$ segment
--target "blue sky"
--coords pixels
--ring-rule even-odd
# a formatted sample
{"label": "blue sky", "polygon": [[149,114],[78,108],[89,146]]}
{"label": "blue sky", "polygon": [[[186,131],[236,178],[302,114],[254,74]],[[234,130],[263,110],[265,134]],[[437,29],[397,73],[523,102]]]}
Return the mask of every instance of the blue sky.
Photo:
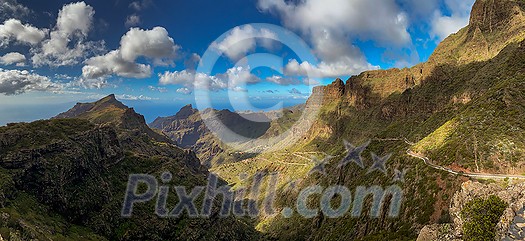
{"label": "blue sky", "polygon": [[[183,105],[194,104],[201,94],[210,94],[214,108],[238,110],[265,110],[304,103],[314,85],[331,83],[336,77],[346,79],[365,70],[412,66],[427,59],[441,40],[466,25],[473,0],[309,0],[295,1],[273,0],[232,0],[224,1],[202,0],[191,1],[121,0],[49,1],[16,0],[0,0],[0,125],[10,122],[29,121],[53,116],[78,102],[93,101],[113,92],[126,104],[134,107],[150,121],[159,116],[172,115]],[[210,62],[205,53],[217,54],[218,60]],[[198,65],[209,61],[211,66]]]}

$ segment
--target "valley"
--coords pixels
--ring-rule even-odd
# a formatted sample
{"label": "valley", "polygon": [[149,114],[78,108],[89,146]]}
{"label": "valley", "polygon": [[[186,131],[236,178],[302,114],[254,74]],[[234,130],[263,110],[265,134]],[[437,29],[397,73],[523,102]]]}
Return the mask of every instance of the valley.
{"label": "valley", "polygon": [[[190,103],[171,116],[159,117],[147,125],[144,116],[122,103],[118,95],[111,94],[91,103],[80,103],[50,119],[24,123],[12,123],[0,127],[0,240],[243,240],[519,240],[524,238],[525,170],[525,0],[476,0],[473,6],[467,26],[442,40],[427,60],[408,68],[366,71],[343,80],[337,77],[331,84],[315,86],[304,104],[276,111],[260,112],[207,109],[196,109]],[[145,52],[140,56],[120,56],[128,50],[123,47],[108,54],[117,62],[147,70],[151,66],[125,62],[164,52],[159,50]],[[167,82],[181,82],[173,76],[183,73],[196,79],[197,72],[156,73]],[[205,76],[219,86],[226,75]],[[160,57],[154,64],[167,68],[174,64]],[[83,70],[99,74],[103,67],[86,65]],[[171,40],[163,43],[173,50],[181,48]],[[193,91],[184,85],[176,93],[189,94]],[[163,45],[152,40],[155,44],[137,44],[134,48]],[[162,92],[168,90],[148,85],[150,91]],[[131,28],[131,34],[144,33],[139,28]],[[248,90],[230,89],[246,95]],[[157,38],[165,32],[157,27]],[[294,88],[295,96],[304,94]],[[85,63],[94,63],[100,56]],[[239,67],[227,73],[243,70]],[[126,68],[105,70],[121,71]]]}

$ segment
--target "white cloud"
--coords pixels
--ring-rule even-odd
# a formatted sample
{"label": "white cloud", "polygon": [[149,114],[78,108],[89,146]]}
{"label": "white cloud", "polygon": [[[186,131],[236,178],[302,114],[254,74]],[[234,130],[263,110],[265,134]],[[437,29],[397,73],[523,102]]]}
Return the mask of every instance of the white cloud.
{"label": "white cloud", "polygon": [[0,25],[0,47],[7,46],[13,39],[19,43],[34,45],[38,44],[46,37],[47,29],[41,30],[28,24],[22,24],[21,21],[14,19],[8,19],[4,23]]}
{"label": "white cloud", "polygon": [[133,15],[129,15],[126,19],[125,26],[128,27],[138,26],[141,22],[140,16],[139,16],[135,14],[131,14]]}
{"label": "white cloud", "polygon": [[120,42],[120,50],[124,59],[130,61],[135,61],[137,57],[142,56],[154,60],[155,64],[162,65],[174,64],[172,59],[176,56],[177,52],[180,48],[168,34],[167,30],[162,27],[156,27],[151,30],[144,30],[137,28],[130,29],[122,38]]}
{"label": "white cloud", "polygon": [[134,1],[131,3],[130,3],[129,7],[137,11],[139,11],[143,10],[147,8],[153,4],[152,0],[143,0],[141,1]]}
{"label": "white cloud", "polygon": [[60,91],[63,87],[61,84],[52,82],[48,77],[39,75],[25,70],[8,70],[0,69],[0,94],[11,95],[20,94],[24,93],[28,91]]}
{"label": "white cloud", "polygon": [[475,0],[445,0],[445,5],[450,12],[449,16],[444,14],[439,10],[435,12],[431,21],[431,36],[438,39],[440,41],[449,36],[450,34],[455,33],[464,27],[468,25],[469,22],[470,12]]}
{"label": "white cloud", "polygon": [[258,40],[263,47],[270,48],[272,47],[272,39],[277,39],[276,34],[266,29],[257,30],[250,25],[244,25],[246,26],[236,27],[221,41],[212,43],[212,47],[216,48],[218,50],[223,53],[229,58],[234,61],[238,60],[242,58],[248,53],[254,51],[257,46]]}
{"label": "white cloud", "polygon": [[192,92],[189,88],[183,87],[185,88],[180,88],[175,91],[178,93],[188,95],[192,93]]}
{"label": "white cloud", "polygon": [[230,88],[236,88],[241,87],[247,84],[254,84],[260,82],[260,78],[251,73],[251,70],[249,66],[248,67],[236,66],[238,67],[234,67],[227,70],[226,75],[222,76],[219,77],[223,79],[226,83],[227,81]]}
{"label": "white cloud", "polygon": [[330,63],[322,62],[317,65],[313,65],[306,61],[300,63],[295,59],[290,61],[285,67],[284,71],[286,75],[295,76],[307,76],[311,78],[320,78],[333,77],[333,78],[347,75],[352,74],[356,74],[361,72],[365,70],[376,69],[380,68],[377,66],[373,66],[369,64],[363,65],[363,62],[355,62],[349,57],[344,57],[340,62],[336,62]]}
{"label": "white cloud", "polygon": [[405,14],[398,6],[394,0],[308,0],[296,2],[286,2],[283,0],[259,0],[259,6],[262,10],[275,11],[282,17],[286,25],[300,30],[304,33],[312,34],[316,34],[323,31],[343,33],[364,39],[373,40],[386,45],[404,45],[409,44],[411,40],[407,28],[408,23]]}
{"label": "white cloud", "polygon": [[105,77],[114,74],[118,76],[132,78],[146,78],[150,76],[152,71],[150,66],[145,64],[141,64],[134,62],[126,60],[121,56],[120,50],[114,50],[105,55],[93,57],[85,61],[86,65],[82,69],[82,73],[83,77],[89,79],[93,79]]}
{"label": "white cloud", "polygon": [[115,96],[119,99],[124,100],[141,101],[157,100],[159,98],[154,98],[142,95],[136,96],[127,94],[124,94],[120,95]]}
{"label": "white cloud", "polygon": [[182,71],[166,72],[162,74],[159,74],[159,83],[162,85],[181,85],[186,87],[184,88],[195,89],[193,88],[202,89],[217,90],[229,88],[226,80],[216,76],[212,76],[202,73],[197,73],[192,71],[182,70]]}
{"label": "white cloud", "polygon": [[266,78],[266,81],[274,83],[280,85],[295,85],[300,83],[299,79],[291,77],[286,77],[275,75]]}
{"label": "white cloud", "polygon": [[312,70],[315,77],[331,77],[356,74],[365,70],[377,68],[368,63],[362,52],[350,42],[357,40],[373,40],[378,46],[402,48],[411,46],[411,37],[407,30],[408,26],[408,16],[402,11],[394,0],[309,0],[288,2],[283,0],[259,0],[259,8],[264,11],[273,12],[280,16],[285,26],[298,30],[301,34],[309,39],[314,48],[314,52],[319,58],[321,62],[316,66],[306,62],[295,66],[287,66],[291,73],[303,73],[307,70]]}
{"label": "white cloud", "polygon": [[40,66],[47,65],[55,67],[73,65],[77,64],[91,54],[97,54],[101,52],[105,49],[105,41],[94,42],[86,41],[87,36],[92,29],[93,23],[93,17],[95,13],[92,7],[83,2],[78,2],[65,5],[59,12],[55,29],[50,34],[50,38],[44,41],[41,48],[32,51],[33,55],[32,59],[34,66]]}
{"label": "white cloud", "polygon": [[111,84],[109,84],[105,78],[90,78],[92,79],[84,78],[78,78],[73,81],[67,84],[67,87],[80,87],[86,89],[100,89],[111,86]]}
{"label": "white cloud", "polygon": [[23,66],[25,65],[26,57],[23,55],[17,52],[10,52],[12,53],[8,53],[3,56],[0,57],[0,64],[5,65],[11,65],[15,64],[18,66]]}
{"label": "white cloud", "polygon": [[75,78],[66,74],[55,74],[54,77],[54,79],[59,80],[72,80]]}
{"label": "white cloud", "polygon": [[225,73],[212,76],[202,73],[197,73],[193,71],[184,70],[172,72],[166,72],[162,74],[159,74],[159,83],[162,85],[181,85],[189,89],[202,89],[215,91],[224,89],[228,89],[236,91],[244,90],[243,86],[260,82],[260,78],[252,74],[249,66],[245,67],[238,66],[228,69]]}
{"label": "white cloud", "polygon": [[199,63],[201,59],[200,55],[199,55],[195,53],[191,54],[189,58],[188,58],[184,61],[184,65],[185,69],[190,70],[195,70]]}
{"label": "white cloud", "polygon": [[20,4],[15,0],[4,0],[0,1],[0,18],[2,19],[6,19],[16,17],[20,18],[21,17],[25,17],[29,15],[29,14],[33,12],[28,8]]}
{"label": "white cloud", "polygon": [[93,57],[87,60],[86,65],[82,68],[83,78],[102,78],[110,75],[114,75],[131,78],[146,78],[151,76],[152,70],[151,65],[138,63],[136,61],[138,57],[145,57],[158,65],[165,65],[172,64],[180,47],[174,43],[173,39],[168,36],[168,32],[163,27],[156,27],[151,30],[143,30],[136,28],[130,29],[122,38],[120,42],[120,48],[112,51],[105,55]]}
{"label": "white cloud", "polygon": [[63,6],[58,15],[56,28],[58,32],[67,36],[74,34],[79,32],[82,36],[87,36],[92,27],[93,23],[93,17],[95,13],[94,9],[89,5],[84,2],[79,2],[75,3],[71,3]]}
{"label": "white cloud", "polygon": [[157,91],[161,93],[166,93],[168,92],[167,88],[162,87],[148,86],[148,89],[152,91]]}

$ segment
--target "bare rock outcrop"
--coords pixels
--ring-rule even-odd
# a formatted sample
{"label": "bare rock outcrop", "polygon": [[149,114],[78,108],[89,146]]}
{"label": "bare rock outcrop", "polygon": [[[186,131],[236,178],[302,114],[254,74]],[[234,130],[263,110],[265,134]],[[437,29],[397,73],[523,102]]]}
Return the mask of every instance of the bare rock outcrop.
{"label": "bare rock outcrop", "polygon": [[496,235],[495,240],[525,240],[525,216],[524,212],[525,202],[525,183],[510,185],[507,188],[497,184],[485,184],[469,181],[462,184],[461,190],[456,193],[453,198],[450,205],[450,213],[453,223],[437,225],[437,224],[425,226],[419,233],[418,241],[443,240],[461,240],[463,235],[463,229],[464,221],[461,216],[461,212],[467,203],[477,198],[487,198],[492,195],[496,195],[509,205],[504,212],[496,226]]}

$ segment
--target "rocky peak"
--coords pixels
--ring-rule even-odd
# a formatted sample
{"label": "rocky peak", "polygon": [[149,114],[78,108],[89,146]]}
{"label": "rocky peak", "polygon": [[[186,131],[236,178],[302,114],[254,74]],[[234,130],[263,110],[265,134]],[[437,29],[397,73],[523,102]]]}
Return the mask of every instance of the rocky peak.
{"label": "rocky peak", "polygon": [[190,104],[181,108],[179,112],[174,116],[179,119],[183,119],[187,118],[192,115],[198,112],[198,110],[194,109],[191,104]]}
{"label": "rocky peak", "polygon": [[86,114],[90,112],[94,112],[103,110],[109,108],[113,108],[125,110],[129,108],[116,99],[115,95],[111,94],[95,102],[91,103],[77,103],[74,107],[67,111],[58,115],[53,118],[74,118],[79,117]]}
{"label": "rocky peak", "polygon": [[94,103],[94,110],[106,108],[111,106],[114,107],[121,109],[128,109],[128,107],[121,102],[117,100],[114,94],[111,94]]}
{"label": "rocky peak", "polygon": [[62,119],[75,118],[84,119],[101,126],[110,126],[117,127],[119,134],[126,134],[139,135],[144,134],[156,140],[156,141],[170,143],[170,140],[166,137],[153,131],[147,125],[144,116],[137,113],[133,108],[129,108],[121,102],[117,100],[114,94],[112,94],[92,103],[78,103],[71,109],[54,117],[53,119]]}
{"label": "rocky peak", "polygon": [[345,90],[345,85],[343,81],[339,78],[338,78],[330,84],[326,86],[322,86],[314,87],[312,96],[310,99],[310,101],[317,97],[322,96],[323,103],[324,102],[328,102],[336,100],[344,96]]}
{"label": "rocky peak", "polygon": [[477,0],[472,8],[469,27],[470,31],[474,31],[478,28],[484,33],[490,33],[499,30],[503,30],[511,27],[516,18],[523,18],[524,13],[523,9],[525,4],[522,0]]}

